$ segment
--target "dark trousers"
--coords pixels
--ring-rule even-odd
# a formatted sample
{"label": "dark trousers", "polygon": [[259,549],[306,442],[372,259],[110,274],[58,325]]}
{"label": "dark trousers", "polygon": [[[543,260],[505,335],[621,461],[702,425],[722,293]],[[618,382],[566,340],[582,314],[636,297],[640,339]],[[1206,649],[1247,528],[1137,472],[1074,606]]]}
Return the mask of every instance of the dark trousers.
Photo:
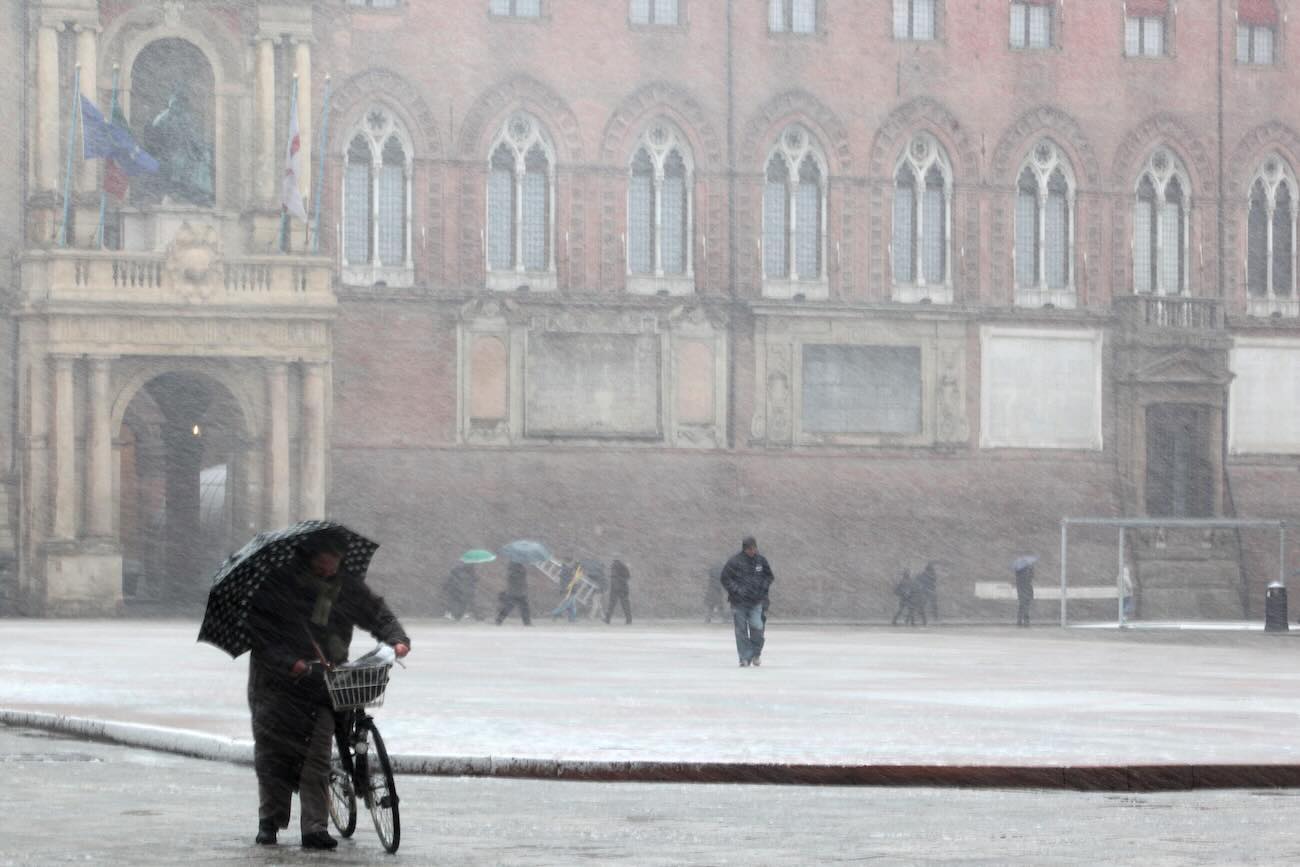
{"label": "dark trousers", "polygon": [[531,620],[528,597],[520,595],[501,594],[501,606],[496,619],[497,625],[501,624],[514,608],[518,605],[524,625],[531,625]]}
{"label": "dark trousers", "polygon": [[[298,785],[300,800],[300,828],[303,835],[327,831],[328,787],[331,752],[334,740],[335,717],[329,709],[321,709],[313,730]],[[258,774],[259,821],[269,822],[280,828],[287,827],[290,818],[293,787],[289,782],[274,777]],[[266,744],[255,742],[255,759],[262,750],[273,748]]]}
{"label": "dark trousers", "polygon": [[1030,594],[1018,594],[1017,626],[1030,626],[1030,611],[1034,597]]}
{"label": "dark trousers", "polygon": [[625,588],[612,590],[605,611],[605,615],[604,619],[606,623],[610,622],[616,602],[620,603],[626,620],[627,625],[632,623],[629,589]]}

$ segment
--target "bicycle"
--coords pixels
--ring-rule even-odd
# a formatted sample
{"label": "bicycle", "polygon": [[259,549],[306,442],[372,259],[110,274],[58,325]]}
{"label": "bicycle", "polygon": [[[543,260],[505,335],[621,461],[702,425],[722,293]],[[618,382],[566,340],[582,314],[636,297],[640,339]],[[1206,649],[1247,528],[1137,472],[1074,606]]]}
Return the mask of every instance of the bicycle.
{"label": "bicycle", "polygon": [[373,719],[364,709],[382,705],[393,657],[383,653],[381,647],[354,662],[326,670],[325,677],[331,702],[336,712],[335,755],[331,761],[328,810],[332,823],[343,838],[352,837],[356,827],[358,798],[362,801],[370,813],[381,843],[388,853],[395,853],[400,843],[400,814],[392,767],[384,742]]}

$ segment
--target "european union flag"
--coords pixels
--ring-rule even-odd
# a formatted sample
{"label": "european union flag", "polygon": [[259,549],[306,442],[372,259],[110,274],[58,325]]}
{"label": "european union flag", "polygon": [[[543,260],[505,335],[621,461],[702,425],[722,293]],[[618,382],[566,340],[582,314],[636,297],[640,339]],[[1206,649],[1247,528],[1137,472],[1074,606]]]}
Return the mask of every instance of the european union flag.
{"label": "european union flag", "polygon": [[158,173],[159,162],[140,147],[124,124],[115,119],[111,124],[93,103],[83,96],[82,102],[83,158],[88,159],[107,158],[116,163],[127,175],[150,174]]}

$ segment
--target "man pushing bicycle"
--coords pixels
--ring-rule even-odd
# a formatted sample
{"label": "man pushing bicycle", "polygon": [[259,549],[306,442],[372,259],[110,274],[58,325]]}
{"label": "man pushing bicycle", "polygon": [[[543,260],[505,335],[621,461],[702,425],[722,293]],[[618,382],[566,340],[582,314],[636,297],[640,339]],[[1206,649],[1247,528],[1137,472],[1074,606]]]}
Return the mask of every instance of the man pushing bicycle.
{"label": "man pushing bicycle", "polygon": [[257,844],[275,845],[278,830],[289,826],[293,790],[299,790],[301,843],[307,849],[334,849],[339,843],[327,832],[330,760],[336,721],[321,668],[346,662],[355,625],[367,630],[381,642],[391,645],[399,659],[409,652],[410,638],[383,599],[370,591],[361,579],[342,568],[349,539],[338,530],[323,530],[301,538],[294,549],[294,555],[270,574],[250,601],[247,626],[251,643],[248,694],[254,739],[254,761],[259,793]]}

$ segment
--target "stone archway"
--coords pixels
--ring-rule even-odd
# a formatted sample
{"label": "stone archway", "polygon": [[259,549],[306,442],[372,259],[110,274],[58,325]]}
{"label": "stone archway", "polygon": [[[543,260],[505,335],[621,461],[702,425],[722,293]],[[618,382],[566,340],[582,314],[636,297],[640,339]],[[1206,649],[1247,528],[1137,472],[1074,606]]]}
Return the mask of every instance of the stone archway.
{"label": "stone archway", "polygon": [[235,396],[217,380],[197,372],[167,372],[152,377],[133,395],[122,418],[118,440],[120,444],[119,531],[123,555],[123,597],[130,603],[184,607],[203,602],[212,571],[242,541],[239,537],[256,508],[250,484],[252,459],[246,419]]}

